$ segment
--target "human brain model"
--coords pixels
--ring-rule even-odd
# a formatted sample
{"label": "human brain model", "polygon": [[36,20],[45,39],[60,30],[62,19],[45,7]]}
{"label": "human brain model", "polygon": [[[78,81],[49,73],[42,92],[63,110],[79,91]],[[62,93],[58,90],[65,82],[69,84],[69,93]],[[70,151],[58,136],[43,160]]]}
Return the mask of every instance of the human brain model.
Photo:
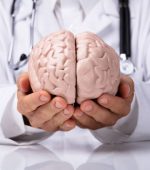
{"label": "human brain model", "polygon": [[65,31],[61,31],[59,32],[53,33],[48,36],[40,41],[33,49],[30,55],[28,71],[29,71],[29,77],[31,85],[33,91],[45,90],[54,95],[60,96],[66,99],[69,104],[72,104],[76,102],[80,104],[83,101],[87,99],[94,99],[100,96],[104,93],[108,93],[114,95],[116,94],[120,80],[119,62],[119,58],[115,52],[111,47],[107,45],[96,35],[92,33],[81,33],[75,37],[71,32]]}

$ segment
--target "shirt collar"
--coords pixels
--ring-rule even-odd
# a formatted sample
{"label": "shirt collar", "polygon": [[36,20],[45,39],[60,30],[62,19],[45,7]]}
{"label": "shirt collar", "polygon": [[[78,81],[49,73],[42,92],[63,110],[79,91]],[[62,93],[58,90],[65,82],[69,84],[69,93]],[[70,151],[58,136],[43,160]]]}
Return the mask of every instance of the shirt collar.
{"label": "shirt collar", "polygon": [[[88,14],[90,10],[94,7],[99,0],[88,0],[88,2],[87,4],[87,0],[78,0],[86,15]],[[55,9],[57,2],[59,2],[59,0],[50,0],[50,9],[53,10]]]}
{"label": "shirt collar", "polygon": [[46,5],[49,9],[50,10],[54,11],[53,10],[55,9],[56,5],[59,0],[38,0],[37,2],[37,6],[39,6],[40,8],[41,4],[46,4]]}
{"label": "shirt collar", "polygon": [[[78,0],[80,3],[86,15],[87,15],[92,8],[99,2],[102,1],[103,3],[104,8],[106,15],[110,15],[114,16],[119,17],[119,7],[118,0],[88,0],[88,2],[87,4],[87,0]],[[130,8],[131,18],[134,18],[135,16],[135,9],[134,11],[135,0],[130,0]]]}
{"label": "shirt collar", "polygon": [[[118,0],[88,0],[88,2],[87,4],[87,0],[77,0],[80,2],[81,6],[83,9],[86,15],[87,15],[92,8],[100,1],[103,1],[104,8],[106,16],[107,15],[112,15],[118,17],[119,17],[118,6]],[[19,19],[24,18],[31,14],[32,10],[32,1],[30,0],[23,0],[22,2],[21,0],[20,6],[16,20],[17,19]],[[45,0],[46,3],[47,1],[48,8],[53,11],[55,9],[56,5],[59,0]],[[134,18],[135,14],[135,9],[134,4],[135,6],[135,0],[131,0],[130,2],[131,12],[131,18]],[[39,6],[39,8],[43,0],[38,0],[37,2],[37,6]]]}
{"label": "shirt collar", "polygon": [[93,7],[97,4],[99,0],[88,0],[88,2],[87,4],[87,0],[77,0],[80,2],[81,6],[83,9],[86,15],[88,15],[88,14]]}

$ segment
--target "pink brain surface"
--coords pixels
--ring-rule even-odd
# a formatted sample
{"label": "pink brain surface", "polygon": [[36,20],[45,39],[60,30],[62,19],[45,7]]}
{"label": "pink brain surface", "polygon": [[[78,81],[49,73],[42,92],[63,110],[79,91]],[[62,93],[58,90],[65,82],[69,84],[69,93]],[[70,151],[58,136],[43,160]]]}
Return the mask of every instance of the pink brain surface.
{"label": "pink brain surface", "polygon": [[29,65],[29,77],[33,91],[38,91],[43,89],[51,93],[51,94],[61,96],[65,98],[68,102],[69,103],[74,103],[75,101],[75,89],[76,81],[75,76],[76,78],[75,71],[76,60],[75,53],[75,39],[72,33],[64,31],[60,31],[62,32],[53,33],[39,42],[33,49],[30,56]]}
{"label": "pink brain surface", "polygon": [[77,49],[77,89],[78,95],[77,100],[78,104],[87,99],[93,99],[97,98],[102,95],[102,94],[107,93],[114,95],[116,94],[120,80],[119,62],[119,58],[113,49],[102,41],[98,36],[92,33],[83,33],[78,35],[76,39]]}
{"label": "pink brain surface", "polygon": [[48,36],[40,41],[33,49],[30,55],[28,71],[31,85],[33,91],[46,90],[51,94],[65,98],[70,105],[76,102],[80,104],[82,102],[87,99],[94,99],[100,96],[105,93],[108,93],[114,95],[116,94],[120,80],[119,57],[111,47],[106,44],[96,35],[88,32],[79,34],[75,37],[71,32],[67,31],[58,31],[60,32],[53,33]]}

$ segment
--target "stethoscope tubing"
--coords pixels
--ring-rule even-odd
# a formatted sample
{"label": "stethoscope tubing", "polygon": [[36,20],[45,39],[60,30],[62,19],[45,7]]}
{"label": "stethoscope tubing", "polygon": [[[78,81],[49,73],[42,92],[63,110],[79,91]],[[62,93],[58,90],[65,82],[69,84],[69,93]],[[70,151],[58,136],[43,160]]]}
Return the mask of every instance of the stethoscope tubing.
{"label": "stethoscope tubing", "polygon": [[130,12],[128,2],[128,0],[125,1],[121,0],[120,0],[119,7],[120,5],[119,9],[120,19],[120,54],[126,54],[127,59],[131,57],[131,32],[130,27],[131,29],[130,24]]}
{"label": "stethoscope tubing", "polygon": [[[130,75],[135,69],[131,61],[131,39],[130,20],[130,16],[129,1],[127,0],[119,0],[119,6],[120,24],[120,33],[119,31],[120,37],[120,70],[125,74]],[[29,55],[23,54],[20,55],[20,58],[17,63],[14,63],[12,53],[13,55],[13,51],[15,36],[15,17],[16,19],[15,8],[16,0],[14,0],[12,4],[11,12],[12,20],[12,38],[9,53],[8,60],[8,64],[11,70],[17,70],[27,64],[29,57]],[[37,0],[31,0],[33,1],[31,18],[30,27],[30,39],[29,52],[30,52],[33,46],[34,40],[34,24],[35,20],[36,6]]]}

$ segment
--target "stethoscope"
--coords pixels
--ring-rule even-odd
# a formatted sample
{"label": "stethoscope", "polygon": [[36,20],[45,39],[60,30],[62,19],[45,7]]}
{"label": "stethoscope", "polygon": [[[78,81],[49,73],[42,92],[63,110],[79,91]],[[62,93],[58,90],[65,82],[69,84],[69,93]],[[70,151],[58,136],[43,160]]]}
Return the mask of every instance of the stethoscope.
{"label": "stethoscope", "polygon": [[[135,68],[132,62],[131,61],[131,40],[130,21],[130,17],[129,0],[119,0],[119,5],[120,23],[120,72],[126,75],[130,75],[134,73],[135,72]],[[13,52],[15,35],[15,23],[16,17],[15,8],[16,0],[14,0],[12,6],[11,12],[12,22],[12,38],[11,43],[8,60],[8,64],[11,70],[16,71],[14,70],[18,70],[22,67],[27,64],[29,57],[30,56],[24,53],[22,55],[21,53],[19,61],[16,63],[13,62],[13,55],[12,57]],[[32,10],[30,26],[30,50],[32,49],[34,41],[34,24],[35,18],[36,6],[37,0],[32,0],[33,2],[32,6]]]}
{"label": "stethoscope", "polygon": [[[8,59],[8,64],[10,69],[16,71],[14,70],[19,70],[19,69],[27,64],[29,57],[30,56],[24,53],[21,54],[19,59],[17,63],[14,63],[13,60],[13,54],[12,56],[13,52],[14,45],[15,35],[15,27],[16,15],[15,10],[16,0],[14,0],[12,4],[11,12],[12,22],[12,38],[9,52]],[[31,0],[33,1],[32,8],[31,16],[30,29],[30,41],[29,50],[30,52],[33,46],[34,40],[34,26],[35,16],[36,6],[37,0]]]}

